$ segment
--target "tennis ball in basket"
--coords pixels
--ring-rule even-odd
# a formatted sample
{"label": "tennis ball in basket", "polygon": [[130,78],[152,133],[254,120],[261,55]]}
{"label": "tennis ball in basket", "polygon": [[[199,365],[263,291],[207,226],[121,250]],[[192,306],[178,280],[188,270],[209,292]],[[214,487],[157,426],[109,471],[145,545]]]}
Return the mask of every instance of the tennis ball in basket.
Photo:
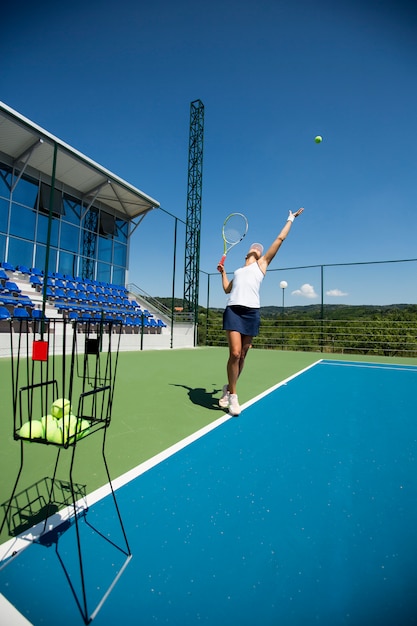
{"label": "tennis ball in basket", "polygon": [[320,143],[322,142],[322,136],[319,136],[319,135],[315,137],[315,143],[319,144]]}
{"label": "tennis ball in basket", "polygon": [[52,416],[56,418],[60,418],[64,415],[68,415],[71,411],[71,405],[69,399],[61,398],[54,401],[51,408],[51,412]]}
{"label": "tennis ball in basket", "polygon": [[48,431],[48,435],[47,440],[52,443],[54,443],[62,445],[64,442],[64,437],[62,429],[57,426],[54,430],[49,433]]}
{"label": "tennis ball in basket", "polygon": [[44,437],[50,432],[51,432],[57,428],[57,422],[55,418],[50,414],[46,414],[48,415],[43,416],[40,421],[42,425],[43,429],[43,437]]}
{"label": "tennis ball in basket", "polygon": [[24,423],[20,429],[19,433],[20,437],[28,439],[38,439],[43,437],[43,426],[39,420],[33,420]]}
{"label": "tennis ball in basket", "polygon": [[65,415],[60,418],[57,422],[58,427],[62,430],[67,437],[71,437],[75,435],[77,424],[77,418],[74,414],[70,413],[71,414]]}
{"label": "tennis ball in basket", "polygon": [[77,437],[77,439],[80,439],[88,434],[90,424],[88,420],[83,419],[79,419],[78,421],[76,433]]}

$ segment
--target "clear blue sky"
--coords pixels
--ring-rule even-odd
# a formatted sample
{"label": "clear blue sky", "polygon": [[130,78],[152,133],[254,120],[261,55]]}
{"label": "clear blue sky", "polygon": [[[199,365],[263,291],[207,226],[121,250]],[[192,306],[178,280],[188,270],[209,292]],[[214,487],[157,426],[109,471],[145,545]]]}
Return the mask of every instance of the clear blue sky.
{"label": "clear blue sky", "polygon": [[[417,258],[417,7],[400,0],[291,0],[224,1],[154,0],[45,2],[9,4],[1,10],[0,47],[2,60],[0,100],[159,201],[163,208],[185,221],[190,101],[201,99],[205,106],[205,119],[201,269],[213,273],[222,251],[220,231],[224,216],[233,211],[243,211],[249,218],[248,240],[269,244],[285,221],[289,209],[306,208],[270,268]],[[417,263],[325,268],[325,303],[366,303],[417,302]],[[173,220],[157,210],[143,221],[133,237],[129,279],[153,295],[171,295]],[[268,272],[262,288],[262,305],[281,304],[280,280],[287,280],[285,304],[304,305],[320,301],[320,269]],[[176,296],[182,296],[184,227],[179,225]],[[216,275],[210,279],[211,305],[222,306],[226,302]],[[230,253],[227,267],[231,272],[242,263],[247,247],[242,245]],[[205,300],[206,281],[201,278],[202,305]],[[323,144],[314,144],[316,134],[323,135]]]}

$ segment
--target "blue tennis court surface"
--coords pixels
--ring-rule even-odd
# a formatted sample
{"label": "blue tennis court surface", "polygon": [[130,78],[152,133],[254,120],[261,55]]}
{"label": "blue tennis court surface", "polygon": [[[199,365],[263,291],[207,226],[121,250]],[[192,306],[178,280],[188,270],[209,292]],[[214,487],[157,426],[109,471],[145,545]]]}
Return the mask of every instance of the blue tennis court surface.
{"label": "blue tennis court surface", "polygon": [[[147,625],[153,624],[229,626],[356,625],[403,626],[417,624],[417,447],[416,407],[417,367],[321,361],[246,406],[240,417],[227,421],[118,489],[117,497],[133,557],[94,619],[94,624]],[[69,581],[78,589],[74,527],[59,535],[52,533],[44,544],[32,544],[0,571],[0,592],[32,625],[83,624]],[[127,559],[96,531],[119,541],[112,500],[108,496],[91,506],[81,523],[87,592],[92,611]]]}

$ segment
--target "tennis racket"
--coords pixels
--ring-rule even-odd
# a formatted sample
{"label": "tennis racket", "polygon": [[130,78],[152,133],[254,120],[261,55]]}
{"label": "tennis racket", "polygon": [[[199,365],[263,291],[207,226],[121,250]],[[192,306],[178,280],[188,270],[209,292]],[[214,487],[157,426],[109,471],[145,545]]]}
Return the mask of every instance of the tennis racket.
{"label": "tennis racket", "polygon": [[231,213],[226,219],[223,225],[222,231],[222,235],[224,243],[224,250],[223,255],[219,263],[219,265],[223,266],[228,252],[236,245],[242,241],[246,234],[248,229],[248,224],[247,219],[242,213]]}

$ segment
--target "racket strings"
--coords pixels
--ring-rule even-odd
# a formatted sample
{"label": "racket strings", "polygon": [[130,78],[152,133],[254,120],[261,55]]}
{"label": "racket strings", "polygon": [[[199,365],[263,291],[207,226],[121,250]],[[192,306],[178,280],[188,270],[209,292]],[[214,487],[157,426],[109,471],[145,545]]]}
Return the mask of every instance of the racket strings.
{"label": "racket strings", "polygon": [[239,242],[246,234],[247,224],[246,220],[240,216],[233,216],[226,221],[225,225],[224,223],[223,234],[224,238],[227,243],[232,244]]}

